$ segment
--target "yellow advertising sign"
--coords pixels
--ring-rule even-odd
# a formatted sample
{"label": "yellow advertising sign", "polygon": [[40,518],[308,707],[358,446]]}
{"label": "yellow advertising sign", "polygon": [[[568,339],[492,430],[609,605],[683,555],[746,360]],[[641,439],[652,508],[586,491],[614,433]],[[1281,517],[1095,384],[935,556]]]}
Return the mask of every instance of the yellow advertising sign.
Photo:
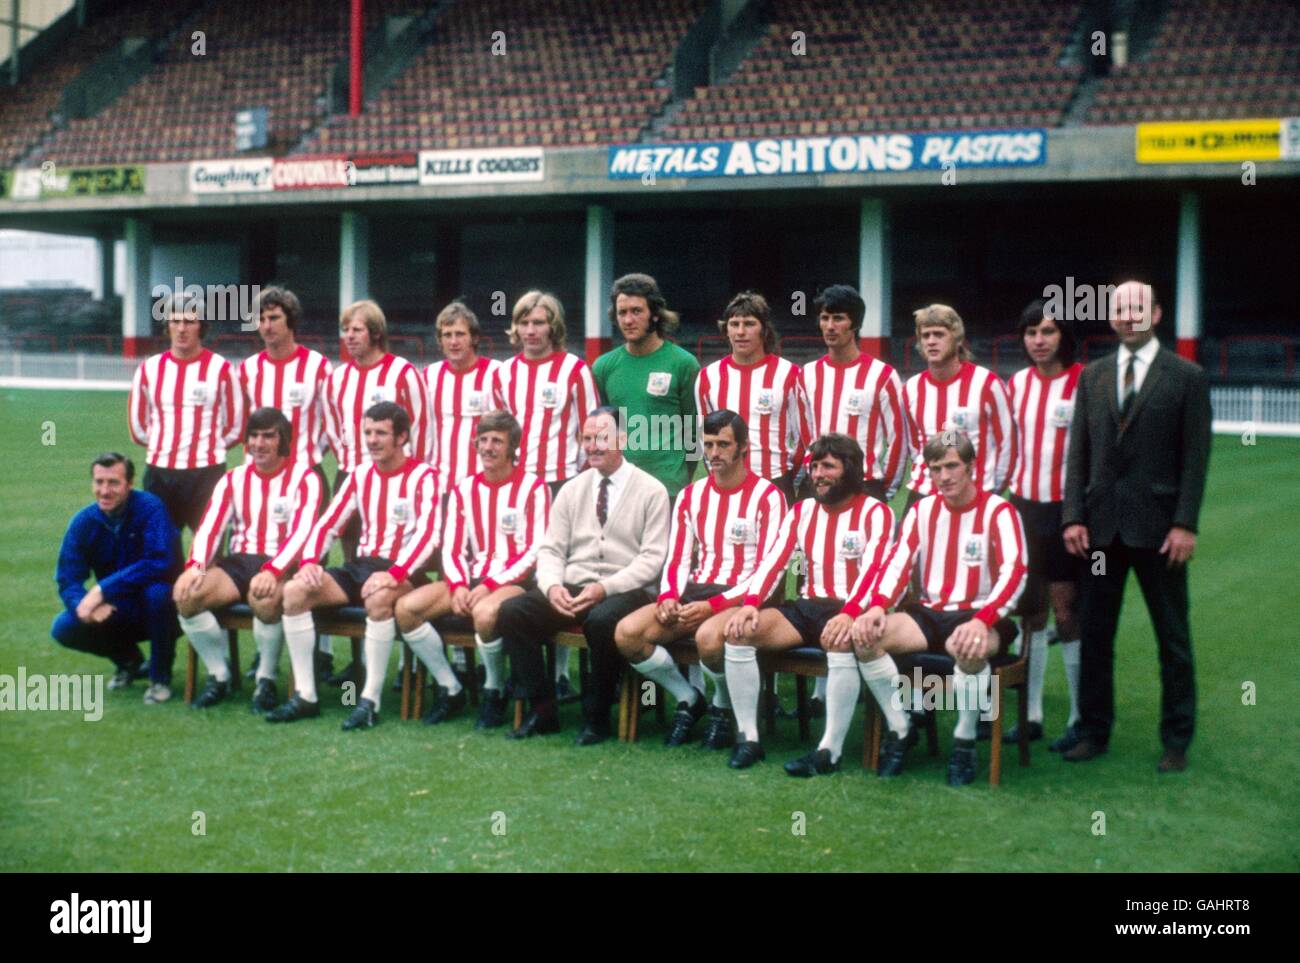
{"label": "yellow advertising sign", "polygon": [[1143,164],[1233,162],[1290,159],[1291,149],[1284,150],[1283,127],[1293,121],[1274,118],[1212,121],[1168,122],[1139,123],[1136,129],[1136,160]]}

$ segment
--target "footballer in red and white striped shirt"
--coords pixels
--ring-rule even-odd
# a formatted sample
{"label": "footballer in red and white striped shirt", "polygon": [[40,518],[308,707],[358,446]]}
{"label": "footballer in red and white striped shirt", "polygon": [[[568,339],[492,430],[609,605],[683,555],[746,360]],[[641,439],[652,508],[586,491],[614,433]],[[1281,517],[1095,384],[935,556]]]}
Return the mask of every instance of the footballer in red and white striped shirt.
{"label": "footballer in red and white striped shirt", "polygon": [[[313,660],[316,632],[311,612],[315,607],[364,606],[366,612],[365,645],[366,680],[361,699],[344,724],[345,731],[376,725],[389,657],[397,633],[393,610],[398,599],[424,582],[423,565],[440,541],[440,518],[436,470],[405,452],[411,430],[408,412],[395,402],[381,402],[367,409],[363,423],[364,439],[370,459],[349,475],[307,537],[300,569],[285,589],[283,624],[293,666],[297,693],[267,716],[269,722],[288,722],[319,715]],[[356,514],[362,522],[358,558],[339,567],[322,568],[322,562],[347,521]]]}
{"label": "footballer in red and white striped shirt", "polygon": [[[258,408],[249,418],[244,444],[251,461],[226,473],[217,485],[194,539],[190,559],[173,589],[181,626],[209,670],[209,680],[193,705],[205,709],[229,696],[231,677],[226,658],[226,634],[211,612],[246,599],[254,613],[253,632],[260,656],[253,708],[265,712],[276,706],[275,677],[282,637],[281,620],[284,572],[296,559],[321,502],[323,481],[311,467],[292,458],[292,426],[284,414],[274,408]],[[231,529],[228,553],[214,561],[227,527]]]}
{"label": "footballer in red and white striped shirt", "polygon": [[487,674],[480,700],[478,728],[495,728],[505,723],[504,641],[496,636],[496,617],[501,604],[532,586],[536,555],[549,520],[550,490],[543,481],[517,464],[517,452],[523,431],[517,420],[507,411],[493,410],[476,420],[475,439],[482,471],[461,480],[449,493],[442,553],[443,580],[419,588],[399,600],[396,611],[398,628],[416,655],[428,666],[441,690],[423,721],[434,725],[463,711],[466,701],[462,686],[447,661],[437,623],[451,614],[473,621],[477,648]]}
{"label": "footballer in red and white striped shirt", "polygon": [[[1059,641],[1071,701],[1065,733],[1051,744],[1052,751],[1068,751],[1075,743],[1074,727],[1079,717],[1077,705],[1081,664],[1078,615],[1080,560],[1068,552],[1062,537],[1062,503],[1065,488],[1067,456],[1077,388],[1084,366],[1075,361],[1076,343],[1070,322],[1049,317],[1042,299],[1030,303],[1022,314],[1017,330],[1031,365],[1012,376],[1009,387],[1019,435],[1019,463],[1010,485],[1010,500],[1022,517],[1028,551],[1028,579],[1018,607],[1029,643],[1027,738],[1033,742],[1043,735],[1043,687],[1052,638],[1047,626],[1047,604],[1049,597],[1055,618],[1055,641]],[[1005,734],[1005,741],[1019,741],[1018,725]]]}
{"label": "footballer in red and white striped shirt", "polygon": [[866,308],[856,290],[847,285],[833,285],[820,292],[814,303],[828,354],[802,367],[801,386],[806,403],[805,446],[822,433],[839,432],[854,438],[863,449],[866,459],[867,492],[887,502],[900,486],[908,466],[908,440],[902,404],[902,381],[893,367],[859,350],[857,334]]}
{"label": "footballer in red and white striped shirt", "polygon": [[904,387],[904,405],[908,420],[913,460],[909,504],[920,496],[936,492],[921,451],[928,439],[938,432],[952,429],[967,433],[977,453],[975,484],[987,491],[1000,492],[1015,470],[1017,440],[1006,387],[992,370],[973,364],[961,317],[949,306],[937,304],[915,311],[916,344],[927,363],[927,369],[908,379]]}
{"label": "footballer in red and white striped shirt", "polygon": [[135,371],[129,396],[128,421],[133,440],[147,449],[143,488],[162,499],[176,527],[197,526],[214,487],[224,473],[227,448],[238,444],[243,427],[244,403],[232,364],[201,345],[208,327],[199,304],[181,305],[178,298],[163,306],[171,348],[147,359]]}
{"label": "footballer in red and white striped shirt", "polygon": [[593,376],[584,359],[565,351],[565,323],[562,305],[553,295],[530,290],[513,306],[510,342],[521,347],[521,352],[501,365],[498,374],[497,403],[516,417],[522,427],[522,467],[558,489],[558,484],[578,474],[581,463],[581,434],[584,421],[599,403]]}
{"label": "footballer in red and white striped shirt", "polygon": [[750,466],[755,473],[777,483],[788,500],[793,500],[793,476],[803,454],[802,441],[804,435],[798,366],[776,354],[777,338],[766,300],[759,293],[748,291],[733,297],[718,325],[730,342],[731,354],[702,368],[695,385],[698,415],[702,418],[712,411],[725,409],[737,412],[748,426],[750,439]]}
{"label": "footballer in red and white striped shirt", "polygon": [[239,364],[238,375],[248,409],[270,407],[285,412],[293,429],[293,459],[310,467],[319,465],[326,446],[325,421],[326,401],[332,366],[323,354],[296,343],[295,334],[301,315],[300,301],[292,291],[273,287],[262,291],[259,300],[259,333],[266,349]]}
{"label": "footballer in red and white striped shirt", "polygon": [[677,699],[677,711],[664,744],[675,746],[688,742],[694,724],[709,710],[710,720],[703,744],[711,749],[728,747],[734,738],[721,651],[710,662],[702,662],[703,670],[714,681],[714,701],[710,708],[702,693],[679,673],[666,645],[696,633],[709,620],[723,620],[715,627],[719,634],[729,616],[726,610],[740,602],[760,560],[772,551],[787,504],[777,485],[755,474],[749,467],[747,426],[737,413],[725,409],[709,413],[703,420],[701,444],[709,475],[683,488],[671,516],[668,553],[658,601],[637,610],[620,621],[614,638],[621,654],[638,672],[660,684]]}
{"label": "footballer in red and white striped shirt", "polygon": [[437,467],[444,494],[481,469],[476,447],[475,433],[479,418],[494,407],[497,373],[501,362],[476,354],[482,332],[478,320],[470,309],[460,302],[452,302],[440,312],[435,322],[438,340],[444,359],[428,366],[425,371],[429,407],[431,464]]}
{"label": "footballer in red and white striped shirt", "polygon": [[[932,437],[922,450],[938,493],[918,500],[906,513],[898,539],[876,580],[861,579],[844,611],[855,618],[851,632],[863,676],[885,715],[891,734],[882,752],[879,773],[890,777],[901,771],[904,753],[914,739],[910,719],[897,695],[902,684],[892,655],[930,651],[954,658],[958,719],[948,777],[949,785],[965,785],[974,779],[977,725],[982,710],[997,709],[991,703],[989,658],[1004,650],[1016,636],[1015,624],[1007,617],[1024,587],[1027,554],[1020,518],[1011,503],[977,486],[976,452],[967,434],[948,430]],[[885,612],[904,596],[914,566],[920,571],[920,599],[889,616]]]}
{"label": "footballer in red and white striped shirt", "polygon": [[[695,636],[702,660],[714,660],[721,651],[739,732],[737,745],[728,764],[743,769],[764,758],[757,727],[759,676],[757,650],[781,651],[803,646],[827,648],[825,634],[829,621],[839,613],[855,581],[865,573],[874,573],[882,562],[891,539],[894,519],[888,506],[864,492],[864,454],[854,439],[832,432],[817,439],[809,452],[813,496],[796,503],[783,518],[773,550],[766,554],[748,583],[744,603],[718,633],[716,621],[708,624]],[[827,734],[822,747],[827,750],[827,766],[836,766],[856,697],[829,685],[827,709]],[[800,597],[769,608],[759,607],[784,581],[786,564],[797,549],[803,555]]]}

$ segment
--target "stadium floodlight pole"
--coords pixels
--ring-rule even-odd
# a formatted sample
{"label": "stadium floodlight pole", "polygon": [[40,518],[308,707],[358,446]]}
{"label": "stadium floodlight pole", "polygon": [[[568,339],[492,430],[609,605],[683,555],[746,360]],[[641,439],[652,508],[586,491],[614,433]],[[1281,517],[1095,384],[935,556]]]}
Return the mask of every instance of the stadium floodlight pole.
{"label": "stadium floodlight pole", "polygon": [[363,89],[363,8],[364,0],[351,0],[350,21],[350,72],[349,117],[358,117],[362,111]]}

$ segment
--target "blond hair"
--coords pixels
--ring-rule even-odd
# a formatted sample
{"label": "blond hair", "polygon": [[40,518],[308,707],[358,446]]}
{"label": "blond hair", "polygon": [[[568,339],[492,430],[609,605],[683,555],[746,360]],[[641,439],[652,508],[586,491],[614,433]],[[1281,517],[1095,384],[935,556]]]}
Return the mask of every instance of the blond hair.
{"label": "blond hair", "polygon": [[921,332],[924,327],[941,327],[950,331],[958,343],[958,357],[963,361],[972,360],[973,354],[965,335],[964,323],[958,313],[950,306],[936,303],[914,311],[916,343],[917,352],[924,357],[921,342]]}
{"label": "blond hair", "polygon": [[516,347],[521,344],[517,329],[518,323],[538,306],[547,312],[553,349],[559,350],[564,347],[566,334],[564,312],[561,304],[555,296],[538,290],[530,290],[518,299],[513,308],[511,325],[508,332],[509,342]]}
{"label": "blond hair", "polygon": [[388,345],[388,333],[385,315],[377,303],[368,299],[354,302],[346,307],[341,313],[339,325],[342,332],[354,314],[359,312],[370,335],[372,344],[376,344],[381,350],[387,351]]}
{"label": "blond hair", "polygon": [[435,326],[436,333],[440,335],[445,328],[458,321],[463,322],[466,326],[473,345],[477,346],[481,337],[481,327],[476,315],[467,305],[460,301],[453,301],[443,308],[436,317]]}

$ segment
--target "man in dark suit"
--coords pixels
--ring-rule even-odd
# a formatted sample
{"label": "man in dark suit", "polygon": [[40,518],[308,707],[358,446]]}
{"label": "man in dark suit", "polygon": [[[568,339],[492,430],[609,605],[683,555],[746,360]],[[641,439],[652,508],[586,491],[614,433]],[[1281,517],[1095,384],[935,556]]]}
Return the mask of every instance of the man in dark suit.
{"label": "man in dark suit", "polygon": [[1069,551],[1090,561],[1082,580],[1079,743],[1062,757],[1072,762],[1089,760],[1105,752],[1114,718],[1113,662],[1114,639],[1129,569],[1135,570],[1158,639],[1162,692],[1160,736],[1165,750],[1157,768],[1162,772],[1182,771],[1195,725],[1195,688],[1188,613],[1187,563],[1195,551],[1197,523],[1205,483],[1211,436],[1211,415],[1207,380],[1201,368],[1161,347],[1153,335],[1162,313],[1149,286],[1131,280],[1117,287],[1110,301],[1110,323],[1120,339],[1119,350],[1088,365],[1080,379],[1072,428],[1062,521],[1064,540]]}

